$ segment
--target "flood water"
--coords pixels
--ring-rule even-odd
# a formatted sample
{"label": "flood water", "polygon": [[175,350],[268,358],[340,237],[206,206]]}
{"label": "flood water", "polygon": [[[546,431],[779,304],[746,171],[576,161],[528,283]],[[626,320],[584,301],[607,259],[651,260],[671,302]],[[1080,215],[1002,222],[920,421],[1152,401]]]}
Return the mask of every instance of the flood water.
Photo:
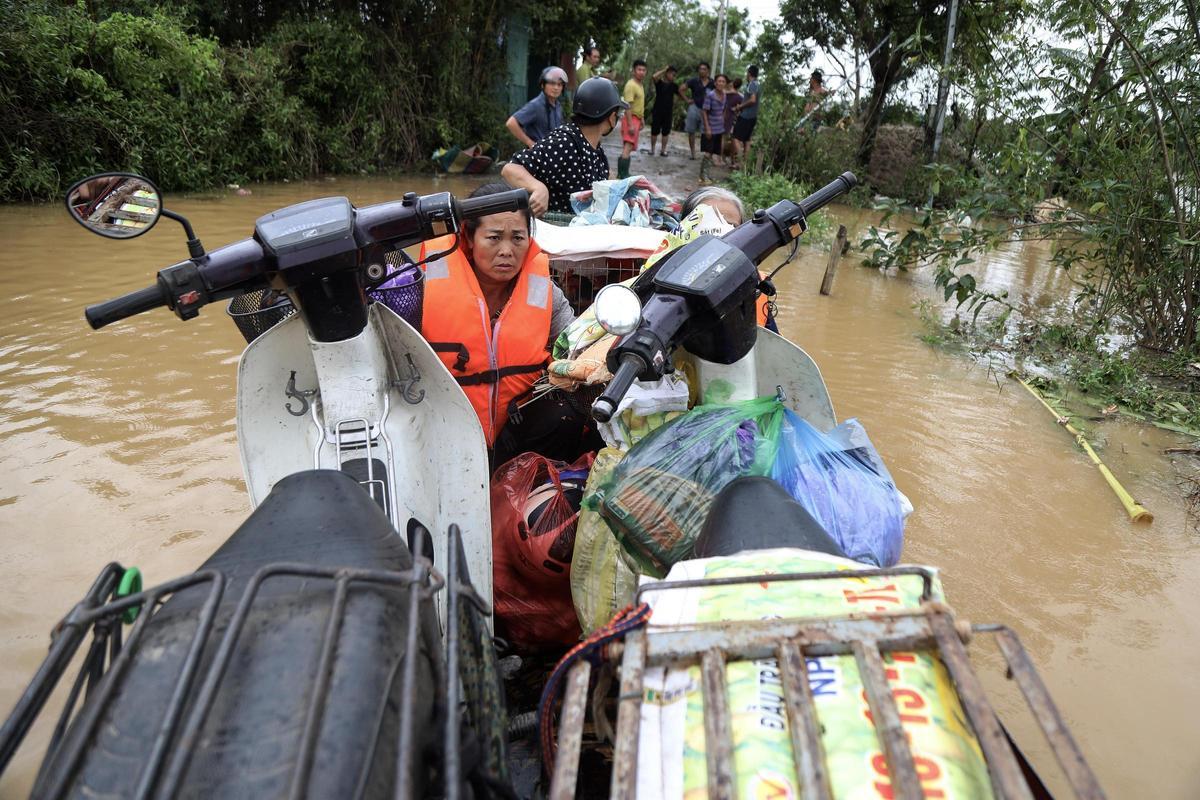
{"label": "flood water", "polygon": [[[1115,420],[1098,425],[1102,458],[1157,519],[1151,526],[1132,525],[1097,471],[1050,416],[1018,384],[922,342],[914,303],[937,295],[921,271],[887,278],[844,259],[831,298],[816,294],[827,254],[805,251],[778,279],[782,331],[812,354],[825,374],[839,418],[859,417],[916,510],[908,522],[905,560],[939,566],[950,602],[971,621],[1005,622],[1020,633],[1110,797],[1195,798],[1200,793],[1200,535],[1186,519],[1182,495],[1163,449],[1180,443],[1177,436]],[[92,333],[81,318],[83,305],[150,285],[156,270],[187,256],[181,230],[167,219],[142,238],[117,243],[88,234],[56,206],[0,206],[0,565],[6,589],[0,607],[0,713],[7,713],[46,652],[50,630],[109,560],[139,566],[151,584],[191,570],[212,553],[248,512],[236,442],[235,413],[236,365],[244,341],[218,305],[185,324],[163,309]],[[227,193],[176,199],[168,205],[187,216],[209,248],[249,234],[256,216],[289,203],[341,193],[359,205],[399,197],[405,190],[467,192],[479,179],[421,179],[358,179],[256,186],[247,198]],[[1066,292],[1066,278],[1045,266],[1045,245],[1028,244],[994,257],[979,272],[985,282],[1044,303]],[[1019,692],[1004,680],[999,659],[984,640],[976,663],[998,695],[1000,713],[1041,770],[1053,780],[1053,761],[1020,712]],[[0,786],[0,797],[23,796],[49,727],[41,724]],[[873,219],[869,213],[838,207],[832,217],[855,230]]]}

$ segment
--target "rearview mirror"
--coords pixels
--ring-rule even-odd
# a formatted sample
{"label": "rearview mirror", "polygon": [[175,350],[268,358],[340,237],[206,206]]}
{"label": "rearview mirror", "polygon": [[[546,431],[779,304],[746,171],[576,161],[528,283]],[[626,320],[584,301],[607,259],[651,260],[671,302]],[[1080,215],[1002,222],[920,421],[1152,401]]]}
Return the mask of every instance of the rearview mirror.
{"label": "rearview mirror", "polygon": [[593,311],[597,321],[605,332],[619,336],[625,336],[636,330],[641,320],[641,302],[636,292],[629,287],[619,284],[610,284],[603,287],[597,294],[593,302]]}
{"label": "rearview mirror", "polygon": [[161,196],[156,186],[146,178],[132,173],[111,172],[91,176],[76,183],[67,191],[66,204],[70,215],[90,231],[109,238],[123,239],[136,237],[148,231],[158,220],[162,212]]}

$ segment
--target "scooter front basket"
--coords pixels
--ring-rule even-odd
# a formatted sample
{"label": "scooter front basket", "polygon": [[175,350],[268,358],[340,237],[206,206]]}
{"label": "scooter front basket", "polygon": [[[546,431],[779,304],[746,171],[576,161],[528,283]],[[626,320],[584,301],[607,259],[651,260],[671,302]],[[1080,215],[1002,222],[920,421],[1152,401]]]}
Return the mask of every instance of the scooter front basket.
{"label": "scooter front basket", "polygon": [[248,344],[252,342],[272,327],[296,313],[296,309],[287,296],[275,290],[267,289],[253,292],[233,298],[227,308],[227,312],[236,325]]}

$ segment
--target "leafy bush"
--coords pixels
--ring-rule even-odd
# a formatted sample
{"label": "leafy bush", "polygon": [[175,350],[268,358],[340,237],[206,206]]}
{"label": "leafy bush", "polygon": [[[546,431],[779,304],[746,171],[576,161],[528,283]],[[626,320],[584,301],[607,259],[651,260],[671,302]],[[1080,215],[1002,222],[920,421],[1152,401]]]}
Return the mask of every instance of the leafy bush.
{"label": "leafy bush", "polygon": [[[125,169],[144,173],[167,191],[192,189],[233,181],[259,180],[325,172],[368,172],[420,162],[439,144],[496,137],[504,117],[486,90],[501,49],[495,36],[483,30],[450,29],[439,44],[472,53],[469,70],[437,48],[413,46],[437,31],[372,27],[355,15],[321,14],[312,18],[283,17],[255,43],[224,46],[214,38],[194,33],[182,11],[164,11],[149,4],[133,4],[139,13],[118,12],[93,18],[83,3],[65,6],[48,0],[0,4],[0,102],[7,112],[0,117],[0,200],[54,198],[74,179],[102,170]],[[468,3],[455,6],[455,13],[470,12]],[[430,26],[457,24],[440,18]],[[436,96],[437,114],[429,113]],[[418,55],[432,63],[416,64]]]}
{"label": "leafy bush", "polygon": [[[742,201],[749,213],[761,208],[767,208],[784,199],[799,201],[810,192],[800,183],[777,173],[767,173],[757,174],[746,171],[733,171],[725,183]],[[808,219],[809,231],[805,239],[810,243],[824,243],[829,233],[830,225],[824,212],[818,212]]]}
{"label": "leafy bush", "polygon": [[233,101],[221,79],[221,65],[215,41],[185,35],[177,19],[158,11],[144,18],[118,13],[97,24],[79,6],[61,8],[34,5],[6,6],[0,32],[0,101],[7,111],[0,119],[0,197],[11,199],[54,196],[63,184],[88,173],[115,166],[143,170],[175,186],[195,180],[206,182],[229,167],[222,136]]}

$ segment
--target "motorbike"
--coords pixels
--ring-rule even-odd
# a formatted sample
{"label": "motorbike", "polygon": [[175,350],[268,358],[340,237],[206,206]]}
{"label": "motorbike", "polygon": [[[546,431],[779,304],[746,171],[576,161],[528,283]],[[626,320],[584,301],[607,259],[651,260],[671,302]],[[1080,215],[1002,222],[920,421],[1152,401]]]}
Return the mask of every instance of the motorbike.
{"label": "motorbike", "polygon": [[[210,303],[253,296],[263,310],[284,294],[297,311],[252,340],[239,361],[236,427],[252,514],[193,574],[144,589],[135,571],[110,563],[54,631],[48,656],[0,730],[0,771],[6,766],[82,647],[86,646],[35,782],[33,797],[267,797],[647,796],[636,775],[649,769],[639,750],[646,670],[679,659],[703,667],[708,796],[735,797],[733,749],[722,671],[727,662],[778,655],[797,783],[804,797],[833,797],[804,659],[849,654],[859,661],[891,797],[925,797],[925,774],[909,746],[881,659],[906,650],[933,650],[949,671],[998,797],[1048,796],[1044,786],[1008,740],[965,657],[971,634],[993,633],[1079,797],[1102,794],[1016,635],[1004,627],[970,626],[952,616],[923,568],[855,569],[857,579],[915,578],[921,585],[920,606],[897,615],[853,614],[838,619],[796,620],[781,614],[760,624],[646,626],[648,612],[629,614],[574,650],[546,676],[534,708],[512,706],[511,667],[498,659],[493,640],[488,452],[480,424],[465,394],[411,321],[368,294],[407,268],[403,248],[460,231],[465,220],[528,207],[524,190],[459,200],[444,192],[356,208],[344,196],[309,201],[260,216],[250,237],[207,253],[185,219],[162,207],[161,193],[143,176],[112,173],[83,180],[68,192],[67,209],[87,228],[119,239],[143,234],[163,215],[183,223],[191,257],[159,271],[154,285],[88,308],[84,315],[94,330],[164,306],[186,321]],[[814,360],[785,338],[755,326],[755,298],[766,286],[757,265],[804,234],[807,217],[855,186],[848,172],[800,202],[783,200],[721,237],[701,236],[662,259],[627,289],[607,286],[596,299],[596,319],[621,338],[608,354],[613,377],[591,408],[595,420],[608,420],[635,380],[656,380],[687,362],[702,392],[720,383],[735,401],[770,394],[821,431],[836,425],[831,399]],[[781,547],[839,556],[817,525],[771,486],[733,484],[714,502],[699,551],[710,555]],[[604,661],[619,675],[615,693],[596,687],[592,716],[607,702],[618,707],[611,745],[584,735],[592,670]],[[848,563],[798,574],[646,583],[639,593],[753,582],[845,579]],[[757,541],[738,533],[751,513],[780,534]]]}

